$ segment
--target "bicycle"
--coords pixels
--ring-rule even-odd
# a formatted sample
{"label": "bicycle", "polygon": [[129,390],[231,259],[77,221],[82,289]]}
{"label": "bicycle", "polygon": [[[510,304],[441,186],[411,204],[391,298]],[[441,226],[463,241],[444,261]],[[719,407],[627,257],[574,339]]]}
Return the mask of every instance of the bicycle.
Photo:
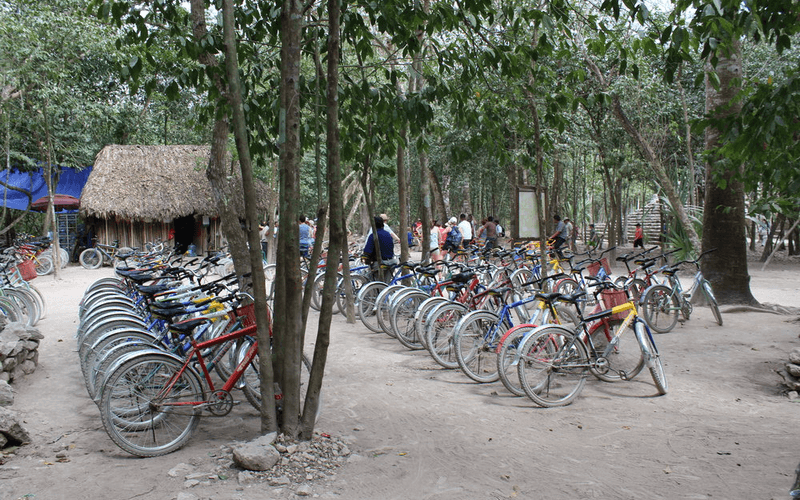
{"label": "bicycle", "polygon": [[[699,262],[703,256],[716,250],[712,249],[701,253],[697,259],[690,261],[683,261],[661,269],[662,274],[666,275],[669,283],[650,286],[644,293],[641,301],[642,315],[650,328],[659,333],[667,333],[673,329],[678,320],[678,312],[688,321],[693,309],[692,303],[701,291],[710,308],[718,325],[722,327],[723,321],[711,285],[702,275]],[[679,267],[683,264],[694,264],[697,270],[689,290],[685,292],[677,274]]]}
{"label": "bicycle", "polygon": [[[252,337],[257,332],[254,324],[209,340],[198,342],[192,338],[190,331],[209,320],[197,318],[171,325],[170,332],[174,335],[185,335],[191,338],[191,348],[185,358],[161,350],[149,349],[123,355],[112,366],[101,387],[100,406],[102,423],[109,436],[121,449],[136,456],[155,457],[175,451],[186,443],[197,426],[203,409],[215,416],[226,416],[236,403],[230,393],[244,376],[244,390],[249,402],[260,409],[260,394],[257,385],[258,356],[257,341]],[[203,352],[213,352],[214,348],[230,342],[248,340],[239,351],[238,364],[219,389],[214,385],[209,370],[214,361],[207,362]],[[301,366],[302,380],[306,380],[311,365],[303,355]],[[278,388],[275,399],[282,399]],[[307,383],[300,383],[307,390]]]}
{"label": "bicycle", "polygon": [[79,256],[79,263],[86,269],[98,269],[106,263],[116,263],[118,260],[126,258],[134,253],[133,249],[125,247],[119,248],[119,240],[115,240],[111,245],[97,243],[95,238],[95,246],[84,250]]}
{"label": "bicycle", "polygon": [[[589,373],[604,380],[610,370],[616,370],[618,380],[631,380],[644,366],[648,367],[658,392],[662,395],[667,393],[668,385],[660,355],[656,347],[649,327],[638,315],[634,301],[630,299],[625,303],[584,317],[578,327],[571,329],[558,325],[546,325],[533,330],[521,344],[519,362],[517,366],[520,383],[526,395],[541,407],[554,407],[568,405],[581,393]],[[630,372],[614,366],[613,356],[629,326],[633,328],[643,363],[638,361]],[[587,333],[587,323],[627,312],[626,316],[601,352],[594,343],[593,336]],[[578,298],[584,291],[572,296],[562,296],[560,300],[574,304],[579,313]],[[615,287],[612,283],[605,282],[604,287]]]}

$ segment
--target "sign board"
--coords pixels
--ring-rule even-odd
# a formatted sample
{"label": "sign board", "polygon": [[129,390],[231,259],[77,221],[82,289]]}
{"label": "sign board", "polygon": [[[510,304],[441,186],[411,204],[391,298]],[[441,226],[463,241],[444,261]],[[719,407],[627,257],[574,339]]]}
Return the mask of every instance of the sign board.
{"label": "sign board", "polygon": [[[517,239],[538,239],[540,236],[539,219],[539,206],[543,207],[545,202],[543,190],[536,187],[518,187],[517,192],[518,202],[517,225],[519,233]],[[537,204],[537,196],[539,196],[541,204]]]}

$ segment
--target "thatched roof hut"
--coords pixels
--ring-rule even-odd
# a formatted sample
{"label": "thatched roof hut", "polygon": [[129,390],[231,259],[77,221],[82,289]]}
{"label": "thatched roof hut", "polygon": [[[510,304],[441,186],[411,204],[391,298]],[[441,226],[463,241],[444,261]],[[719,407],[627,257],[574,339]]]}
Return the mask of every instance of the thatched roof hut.
{"label": "thatched roof hut", "polygon": [[[110,145],[102,149],[96,158],[94,166],[81,195],[81,211],[83,215],[100,219],[120,219],[144,221],[166,221],[189,215],[215,216],[217,211],[210,184],[205,174],[211,147],[186,145],[168,146],[132,146]],[[269,190],[262,182],[256,181],[259,210],[263,212],[268,208]],[[234,200],[236,211],[243,215],[245,210],[242,196]],[[232,181],[241,184],[239,172],[234,169]],[[235,191],[242,193],[241,187]]]}
{"label": "thatched roof hut", "polygon": [[[94,166],[81,194],[81,215],[87,220],[83,240],[88,242],[93,236],[101,243],[110,244],[116,240],[122,246],[140,248],[149,242],[174,240],[175,248],[183,248],[192,243],[202,252],[219,249],[224,245],[217,208],[206,173],[210,152],[210,146],[131,146],[109,145],[97,155]],[[228,192],[233,193],[232,205],[242,219],[245,214],[240,171],[234,166],[228,178],[234,185]],[[270,191],[263,182],[255,181],[258,210],[263,214],[269,209]]]}

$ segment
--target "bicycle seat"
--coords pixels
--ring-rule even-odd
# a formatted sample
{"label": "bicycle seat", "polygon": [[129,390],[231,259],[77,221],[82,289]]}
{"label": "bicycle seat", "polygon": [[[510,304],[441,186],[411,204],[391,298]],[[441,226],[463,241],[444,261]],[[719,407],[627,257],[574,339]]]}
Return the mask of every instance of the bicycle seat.
{"label": "bicycle seat", "polygon": [[558,292],[545,293],[543,292],[537,292],[534,297],[549,304],[557,299],[563,295]]}
{"label": "bicycle seat", "polygon": [[201,317],[186,320],[176,323],[169,325],[169,330],[174,332],[183,334],[185,335],[191,333],[196,327],[209,321],[211,321],[207,318]]}
{"label": "bicycle seat", "polygon": [[555,299],[563,302],[567,302],[575,305],[578,301],[580,299],[586,295],[586,291],[580,290],[568,295],[561,295]]}
{"label": "bicycle seat", "polygon": [[475,272],[463,272],[465,273],[460,273],[451,277],[452,281],[458,283],[467,283],[475,277]]}

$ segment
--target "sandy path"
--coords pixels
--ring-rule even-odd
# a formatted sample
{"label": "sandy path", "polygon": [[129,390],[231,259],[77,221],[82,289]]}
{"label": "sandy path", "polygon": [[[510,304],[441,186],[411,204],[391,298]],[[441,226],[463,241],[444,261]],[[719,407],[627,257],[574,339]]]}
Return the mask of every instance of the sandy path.
{"label": "sandy path", "polygon": [[[659,398],[647,371],[628,383],[609,384],[591,380],[575,404],[559,409],[539,409],[527,399],[510,397],[501,384],[477,385],[457,372],[441,370],[425,352],[410,352],[385,335],[370,333],[361,324],[349,325],[336,315],[326,378],[325,407],[317,429],[351,440],[357,456],[328,480],[313,483],[313,492],[323,498],[363,499],[609,498],[631,499],[648,498],[786,498],[800,455],[796,430],[800,408],[781,395],[776,371],[791,349],[800,345],[798,325],[778,315],[750,313],[724,314],[725,327],[716,327],[708,309],[700,308],[685,325],[656,339],[665,361],[671,393]],[[50,499],[172,499],[182,491],[200,498],[251,499],[295,497],[291,488],[276,489],[263,484],[239,485],[234,471],[229,478],[185,489],[182,477],[169,477],[166,472],[178,463],[191,463],[199,473],[213,470],[221,445],[255,436],[259,425],[255,411],[245,402],[224,419],[206,418],[186,447],[164,458],[134,459],[117,448],[104,433],[96,406],[88,399],[76,361],[73,336],[77,321],[77,304],[86,286],[111,270],[89,271],[69,266],[60,281],[38,278],[35,283],[47,297],[49,313],[38,325],[45,337],[41,346],[39,370],[16,385],[15,410],[22,412],[35,441],[0,468],[0,500],[23,498]],[[796,266],[753,272],[753,293],[762,301],[800,308],[800,282]],[[66,447],[70,461],[59,463],[54,456]]]}

